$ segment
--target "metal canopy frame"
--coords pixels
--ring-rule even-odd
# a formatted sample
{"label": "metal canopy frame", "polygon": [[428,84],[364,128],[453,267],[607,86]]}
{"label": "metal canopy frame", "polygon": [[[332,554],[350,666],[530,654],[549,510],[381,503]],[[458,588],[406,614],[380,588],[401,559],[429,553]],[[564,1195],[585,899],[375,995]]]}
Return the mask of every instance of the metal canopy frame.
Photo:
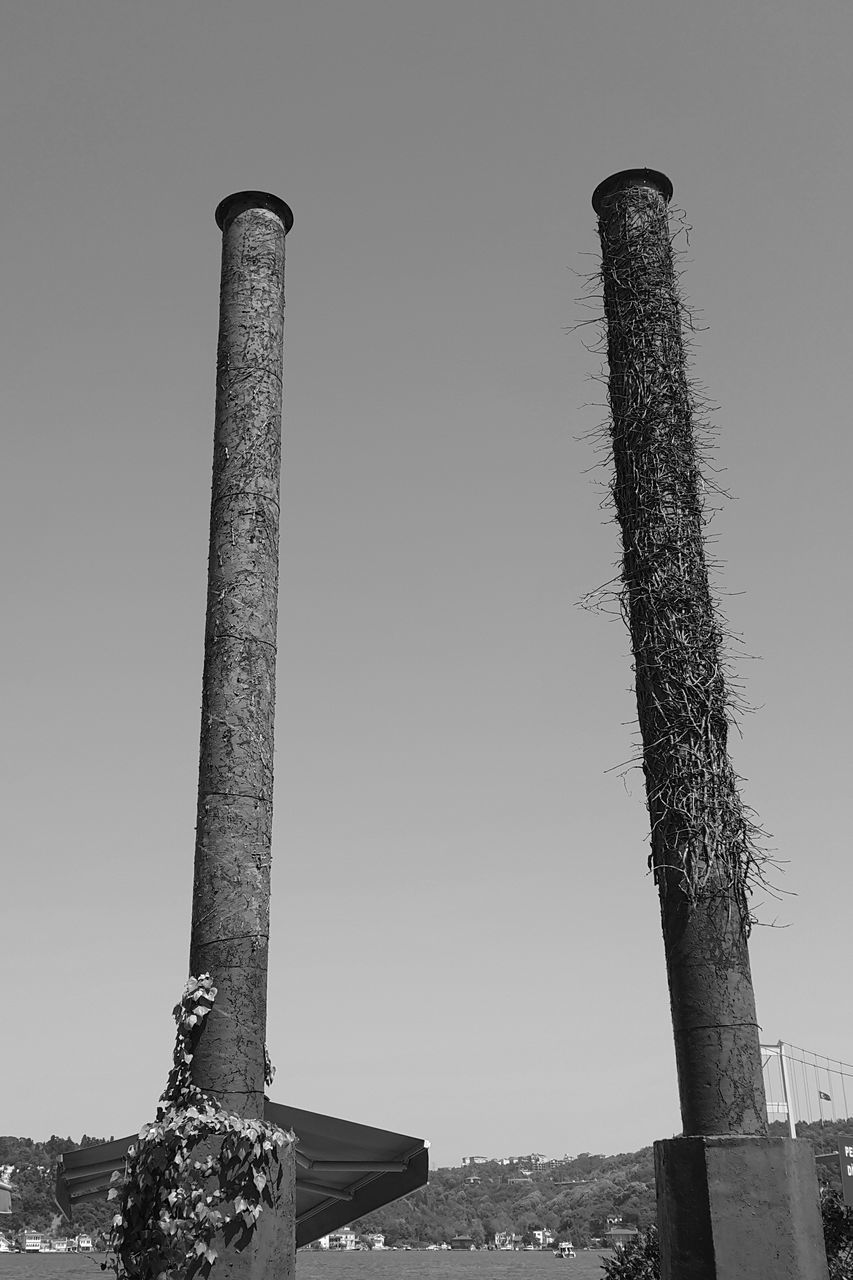
{"label": "metal canopy frame", "polygon": [[[296,1246],[303,1246],[360,1217],[426,1184],[428,1176],[428,1143],[423,1139],[275,1103],[265,1100],[265,1119],[296,1134]],[[105,1196],[114,1170],[123,1170],[127,1151],[138,1135],[133,1135],[62,1155],[57,1166],[55,1197],[60,1210],[70,1219],[76,1203]]]}

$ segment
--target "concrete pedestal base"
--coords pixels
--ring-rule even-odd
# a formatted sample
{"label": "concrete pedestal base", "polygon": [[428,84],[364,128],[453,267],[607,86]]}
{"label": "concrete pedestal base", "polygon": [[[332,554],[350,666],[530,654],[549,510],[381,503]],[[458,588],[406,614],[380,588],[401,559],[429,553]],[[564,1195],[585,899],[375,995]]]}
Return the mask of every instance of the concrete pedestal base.
{"label": "concrete pedestal base", "polygon": [[654,1144],[662,1280],[828,1280],[813,1151],[807,1141],[772,1137],[679,1137]]}
{"label": "concrete pedestal base", "polygon": [[265,1206],[254,1230],[251,1243],[240,1253],[220,1239],[215,1242],[219,1255],[213,1271],[213,1280],[295,1280],[296,1258],[295,1229],[295,1144],[286,1144],[279,1150],[283,1176],[277,1202],[274,1207]]}

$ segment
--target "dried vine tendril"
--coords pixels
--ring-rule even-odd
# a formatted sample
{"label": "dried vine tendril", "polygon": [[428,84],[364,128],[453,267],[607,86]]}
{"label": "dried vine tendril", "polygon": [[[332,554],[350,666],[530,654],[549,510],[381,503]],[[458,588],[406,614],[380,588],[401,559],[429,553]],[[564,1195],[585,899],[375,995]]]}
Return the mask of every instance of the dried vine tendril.
{"label": "dried vine tendril", "polygon": [[683,331],[689,318],[678,287],[666,204],[659,193],[641,185],[612,193],[601,206],[599,227],[602,245],[601,287],[605,308],[611,418],[608,441],[613,467],[611,497],[623,537],[621,607],[631,632],[639,723],[652,839],[651,865],[663,898],[674,888],[690,902],[715,897],[735,905],[746,933],[752,920],[750,898],[756,886],[766,888],[769,857],[763,845],[763,833],[743,801],[728,750],[728,734],[737,706],[727,668],[723,619],[711,591],[705,553],[706,491],[714,486],[703,466],[699,439],[708,426],[697,419],[698,396],[688,377]]}

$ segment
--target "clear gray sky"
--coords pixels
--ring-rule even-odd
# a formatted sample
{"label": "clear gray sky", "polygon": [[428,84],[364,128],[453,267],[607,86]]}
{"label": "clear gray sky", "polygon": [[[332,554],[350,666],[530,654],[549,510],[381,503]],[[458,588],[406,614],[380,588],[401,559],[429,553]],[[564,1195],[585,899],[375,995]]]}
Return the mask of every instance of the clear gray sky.
{"label": "clear gray sky", "polygon": [[3,476],[2,1055],[0,1133],[126,1134],[151,1117],[170,1064],[173,1006],[187,977],[220,248],[212,211],[224,194],[250,186],[278,192],[296,213],[288,248],[284,493],[269,1041],[278,1100],[431,1138],[435,1164],[456,1163],[463,1154],[630,1150],[680,1128],[665,976],[640,774],[613,768],[632,756],[635,718],[627,637],[621,623],[579,610],[578,598],[611,576],[619,550],[586,434],[601,420],[600,358],[585,350],[579,275],[596,268],[598,244],[590,193],[614,169],[645,165],[665,170],[693,227],[684,285],[708,330],[697,335],[696,372],[718,404],[719,459],[735,497],[714,523],[727,614],[753,660],[739,663],[751,704],[735,762],[784,869],[782,902],[766,901],[752,951],[762,1032],[853,1062],[849,1001],[850,867],[850,409],[851,9],[846,0],[723,0],[710,6],[665,0],[353,0],[7,1],[0,47]]}

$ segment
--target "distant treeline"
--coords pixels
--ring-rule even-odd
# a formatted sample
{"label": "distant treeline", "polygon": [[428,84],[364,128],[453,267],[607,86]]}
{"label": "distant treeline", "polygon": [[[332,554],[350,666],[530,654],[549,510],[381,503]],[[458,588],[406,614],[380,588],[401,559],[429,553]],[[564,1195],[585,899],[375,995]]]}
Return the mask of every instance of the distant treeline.
{"label": "distant treeline", "polygon": [[561,1162],[558,1170],[521,1172],[526,1166],[508,1167],[494,1162],[431,1171],[428,1185],[401,1201],[395,1202],[353,1224],[357,1231],[383,1232],[387,1245],[440,1243],[458,1235],[470,1236],[477,1245],[493,1242],[496,1232],[513,1232],[525,1243],[534,1243],[533,1232],[547,1227],[558,1240],[570,1240],[578,1246],[607,1231],[607,1216],[621,1218],[624,1224],[644,1226],[654,1222],[655,1202],[652,1148],[648,1147],[634,1153],[612,1156],[585,1153],[570,1162]]}
{"label": "distant treeline", "polygon": [[[547,1171],[522,1173],[525,1166],[507,1167],[494,1162],[433,1170],[427,1186],[355,1222],[353,1227],[360,1232],[382,1232],[388,1245],[440,1243],[459,1235],[470,1235],[476,1244],[491,1242],[497,1232],[513,1232],[532,1243],[532,1231],[549,1228],[557,1239],[571,1239],[577,1246],[605,1233],[608,1218],[621,1218],[624,1225],[649,1226],[656,1216],[652,1147],[612,1156],[584,1153]],[[57,1157],[64,1152],[105,1140],[85,1135],[79,1141],[53,1136],[45,1143],[22,1137],[0,1137],[0,1166],[12,1165],[12,1216],[4,1216],[1,1228],[9,1234],[29,1229],[65,1235],[86,1231],[94,1235],[108,1230],[113,1208],[104,1200],[77,1205],[73,1224],[61,1219],[53,1197]],[[840,1140],[853,1136],[852,1121],[798,1125],[798,1136],[810,1139],[817,1153],[836,1151]],[[840,1181],[835,1165],[818,1165],[820,1182],[839,1187]],[[787,1131],[776,1123],[770,1131],[781,1134]]]}
{"label": "distant treeline", "polygon": [[[457,1235],[470,1235],[477,1244],[492,1240],[496,1232],[515,1232],[531,1243],[533,1229],[549,1228],[557,1239],[571,1239],[576,1246],[606,1234],[608,1218],[621,1218],[623,1225],[650,1226],[655,1220],[655,1191],[652,1147],[635,1152],[609,1156],[584,1153],[552,1170],[520,1178],[520,1171],[493,1162],[431,1171],[429,1184],[405,1199],[393,1203],[353,1224],[357,1231],[384,1233],[388,1244],[440,1243]],[[798,1137],[810,1140],[817,1154],[837,1151],[840,1140],[853,1136],[853,1119],[829,1123],[797,1125]],[[836,1165],[818,1164],[820,1183],[840,1188],[840,1178]],[[774,1122],[770,1127],[771,1133],[784,1136],[787,1127]]]}
{"label": "distant treeline", "polygon": [[83,1134],[79,1142],[54,1135],[43,1143],[26,1137],[0,1136],[0,1166],[14,1166],[14,1171],[9,1179],[12,1185],[11,1214],[0,1219],[0,1230],[10,1236],[25,1230],[48,1232],[62,1237],[87,1232],[96,1238],[109,1230],[114,1210],[106,1199],[83,1203],[76,1207],[73,1224],[63,1218],[54,1199],[55,1176],[58,1157],[65,1152],[97,1144],[107,1140]]}

